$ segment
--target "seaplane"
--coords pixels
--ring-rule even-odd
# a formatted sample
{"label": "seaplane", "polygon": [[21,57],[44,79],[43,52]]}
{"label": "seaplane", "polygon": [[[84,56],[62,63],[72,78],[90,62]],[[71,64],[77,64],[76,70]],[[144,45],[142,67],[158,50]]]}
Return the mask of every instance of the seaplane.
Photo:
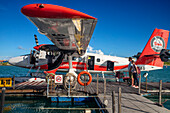
{"label": "seaplane", "polygon": [[[38,69],[45,70],[44,73],[49,74],[55,75],[56,71],[59,72],[68,72],[65,76],[65,80],[67,81],[71,78],[69,76],[73,77],[75,82],[76,80],[81,85],[88,85],[91,83],[92,79],[91,73],[103,73],[112,74],[116,72],[127,72],[129,63],[128,58],[107,55],[101,54],[90,53],[86,52],[88,46],[90,41],[97,22],[97,18],[91,16],[81,12],[68,8],[60,6],[48,4],[32,4],[22,7],[21,11],[38,29],[39,33],[45,35],[52,41],[54,45],[48,44],[43,44],[39,45],[37,36],[35,35],[36,46],[34,47],[34,51],[32,51],[28,54],[16,57],[9,59],[9,63],[13,65],[25,68]],[[142,52],[135,62],[141,71],[148,71],[153,70],[162,69],[164,63],[162,60],[166,61],[166,51],[169,34],[169,31],[161,29],[156,28],[153,32],[150,38]],[[87,83],[83,83],[81,80],[81,75],[86,74],[90,77],[89,78]]]}

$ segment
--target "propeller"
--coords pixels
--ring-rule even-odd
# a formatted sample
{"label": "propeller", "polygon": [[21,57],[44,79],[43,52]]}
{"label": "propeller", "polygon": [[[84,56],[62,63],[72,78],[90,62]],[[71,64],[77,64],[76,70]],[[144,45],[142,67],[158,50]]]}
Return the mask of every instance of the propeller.
{"label": "propeller", "polygon": [[169,52],[170,50],[166,49],[162,49],[160,53],[160,57],[163,62],[167,62],[168,61],[170,57],[170,53]]}
{"label": "propeller", "polygon": [[36,42],[36,46],[39,46],[37,35],[34,34],[35,42]]}
{"label": "propeller", "polygon": [[145,57],[149,57],[158,56],[160,57],[162,62],[167,62],[168,61],[170,57],[170,53],[169,52],[170,50],[166,49],[162,49],[160,53],[161,54],[157,54],[145,55]]}
{"label": "propeller", "polygon": [[[146,57],[156,57],[154,58],[160,57],[162,62],[167,62],[169,60],[170,56],[170,50],[166,49],[162,49],[160,53],[159,54],[155,54],[143,55]],[[141,53],[139,51],[138,54],[131,57],[134,57],[138,59],[140,57]]]}

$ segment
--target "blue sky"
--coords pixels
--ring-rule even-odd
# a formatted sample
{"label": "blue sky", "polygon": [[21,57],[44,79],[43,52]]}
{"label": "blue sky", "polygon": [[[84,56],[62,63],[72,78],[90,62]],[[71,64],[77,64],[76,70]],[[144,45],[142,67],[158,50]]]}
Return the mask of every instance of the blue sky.
{"label": "blue sky", "polygon": [[[94,33],[90,42],[90,46],[91,46],[96,50],[102,50],[106,54],[114,55],[119,56],[131,56],[137,53],[142,51],[152,33],[155,28],[161,29],[170,30],[170,0],[80,0],[20,0],[7,0],[9,1],[2,0],[0,3],[0,43],[1,41],[0,48],[1,48],[0,53],[0,59],[1,59],[7,56],[13,57],[29,53],[33,46],[35,46],[35,41],[33,35],[37,34],[40,44],[45,44],[43,43],[51,44],[50,40],[45,36],[39,34],[36,27],[22,14],[20,10],[23,6],[34,3],[45,3],[58,5],[74,9],[90,15],[99,19],[95,29]],[[168,43],[168,48],[170,47],[170,43]]]}

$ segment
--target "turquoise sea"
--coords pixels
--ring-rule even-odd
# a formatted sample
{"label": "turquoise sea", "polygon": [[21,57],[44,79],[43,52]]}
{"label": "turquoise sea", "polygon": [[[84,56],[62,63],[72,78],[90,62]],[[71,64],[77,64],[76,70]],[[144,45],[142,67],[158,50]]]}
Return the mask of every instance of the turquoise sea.
{"label": "turquoise sea", "polygon": [[[11,106],[15,106],[13,108],[15,108],[14,112],[22,109],[18,109],[20,108],[27,108],[28,106],[35,107],[41,106],[54,107],[61,107],[65,106],[66,107],[70,106],[67,102],[67,104],[60,104],[52,103],[52,104],[47,100],[42,97],[40,100],[39,97],[34,97],[36,98],[31,97],[27,98],[28,97],[17,97],[17,99],[15,98],[8,98],[7,100],[8,104],[6,104],[7,109],[12,109],[11,108]],[[22,68],[13,66],[0,66],[0,77],[4,77],[5,76],[9,77],[13,77],[14,74],[17,77],[31,76],[29,74],[27,75],[27,74],[29,70],[29,69]],[[159,82],[159,80],[162,80],[162,82],[170,82],[170,66],[164,66],[163,69],[159,70],[151,71],[147,73],[149,73],[148,78],[148,82]],[[164,104],[163,102],[164,107],[170,109],[170,96],[166,96],[168,95],[164,96],[163,95]],[[77,107],[88,107],[93,106],[91,107],[96,107],[97,105],[93,103],[94,104],[88,103],[78,103],[77,105],[81,105]],[[157,97],[151,96],[146,97],[150,99],[153,101],[158,102]],[[142,78],[142,82],[145,82],[145,78],[143,76]],[[40,109],[32,109],[32,111],[36,111]],[[77,104],[74,105],[70,107],[76,107]],[[45,110],[42,111],[45,112],[49,112],[49,111]],[[35,70],[31,70],[31,72],[35,72]],[[97,111],[93,111],[93,113],[99,112]],[[79,111],[79,113],[83,112],[85,111]],[[55,110],[51,110],[50,112],[52,112]],[[141,75],[144,73],[146,72],[142,72]],[[42,112],[41,109],[40,112]],[[108,76],[110,76],[109,74]],[[9,105],[9,108],[8,107]]]}
{"label": "turquoise sea", "polygon": [[[76,102],[74,104],[70,102],[61,103],[53,102],[50,101],[50,98],[42,97],[10,97],[6,97],[4,111],[4,113],[84,113],[84,110],[81,109],[77,110],[74,109],[78,108],[98,108],[95,106],[97,106],[96,102],[93,100],[90,101]],[[97,110],[93,110],[90,112],[95,113],[99,113],[99,111]],[[56,109],[56,108],[60,108],[61,109]]]}

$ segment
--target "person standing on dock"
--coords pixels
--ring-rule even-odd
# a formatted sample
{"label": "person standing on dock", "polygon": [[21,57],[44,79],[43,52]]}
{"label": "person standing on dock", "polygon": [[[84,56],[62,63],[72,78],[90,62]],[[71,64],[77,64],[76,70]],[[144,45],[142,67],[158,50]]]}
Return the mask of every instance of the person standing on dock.
{"label": "person standing on dock", "polygon": [[133,76],[130,69],[131,69],[132,65],[132,57],[129,57],[129,63],[128,68],[130,80],[130,85],[133,86],[134,82]]}
{"label": "person standing on dock", "polygon": [[[138,85],[139,87],[139,82],[137,77],[138,73],[138,69],[137,66],[136,66],[134,61],[133,60],[131,61],[132,65],[130,69],[131,73],[133,74],[134,82],[134,86],[132,87],[139,88]],[[137,85],[136,86],[136,84],[137,84]]]}
{"label": "person standing on dock", "polygon": [[32,54],[31,52],[31,57],[30,64],[33,64],[33,68],[37,67],[36,66],[36,60],[35,55],[35,51],[33,50]]}

